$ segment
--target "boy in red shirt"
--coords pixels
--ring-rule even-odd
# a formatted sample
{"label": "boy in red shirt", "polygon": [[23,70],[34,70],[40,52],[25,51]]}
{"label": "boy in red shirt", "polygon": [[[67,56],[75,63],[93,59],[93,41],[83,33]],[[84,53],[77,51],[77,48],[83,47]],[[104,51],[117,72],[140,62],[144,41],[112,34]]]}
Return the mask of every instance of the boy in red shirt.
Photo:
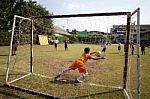
{"label": "boy in red shirt", "polygon": [[79,59],[75,60],[72,65],[68,67],[68,68],[63,70],[62,73],[58,74],[54,79],[54,80],[58,80],[59,77],[69,71],[72,70],[78,69],[79,73],[80,73],[79,77],[76,78],[75,82],[77,83],[81,83],[82,82],[81,79],[82,79],[86,76],[88,75],[88,74],[85,63],[88,59],[98,60],[99,59],[104,59],[104,57],[93,57],[92,55],[96,53],[97,52],[94,52],[90,53],[90,47],[89,49],[88,47],[84,49],[84,52]]}

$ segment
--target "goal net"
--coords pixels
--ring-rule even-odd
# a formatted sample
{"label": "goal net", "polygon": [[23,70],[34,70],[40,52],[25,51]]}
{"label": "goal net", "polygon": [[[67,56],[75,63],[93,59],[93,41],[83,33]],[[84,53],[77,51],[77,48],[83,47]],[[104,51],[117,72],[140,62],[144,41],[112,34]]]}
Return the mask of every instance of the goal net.
{"label": "goal net", "polygon": [[130,94],[128,94],[131,99],[140,99],[140,93],[141,95],[140,88],[140,25],[139,20],[140,22],[139,17],[139,9],[135,10],[131,15],[130,30],[129,46],[129,59],[128,72],[127,76],[128,74],[127,85],[127,92]]}
{"label": "goal net", "polygon": [[31,41],[31,30],[32,32],[31,25],[31,19],[18,16],[15,15],[14,18],[14,20],[11,39],[10,46],[8,62],[7,67],[6,82],[11,83],[12,83],[30,74],[30,66],[31,60],[30,56],[31,52],[31,48],[30,47],[32,42]]}
{"label": "goal net", "polygon": [[[128,18],[130,17],[129,12],[119,12],[117,13],[110,13],[88,14],[66,15],[43,16],[41,17],[33,17],[32,20],[30,19],[17,16],[14,19],[12,34],[12,38],[10,46],[10,52],[8,62],[6,81],[9,84],[23,89],[27,91],[53,98],[61,97],[62,98],[74,98],[78,99],[91,98],[100,99],[98,98],[107,99],[113,99],[115,98],[124,99],[124,97],[130,98],[127,91],[127,93],[123,94],[125,89],[129,88],[129,91],[134,90],[135,83],[131,83],[132,77],[128,76],[133,75],[124,68],[128,68],[128,53],[127,49],[124,53],[124,43],[130,40],[126,36],[130,34],[130,21]],[[74,62],[74,60],[78,59],[83,52],[85,47],[89,47],[91,50],[91,52],[97,51],[101,51],[105,43],[107,45],[106,52],[102,54],[106,54],[106,59],[96,60],[89,60],[86,64],[89,75],[84,79],[83,78],[83,83],[74,83],[74,79],[80,75],[78,70],[72,70],[62,75],[58,81],[54,81],[55,76],[60,73]],[[49,45],[39,45],[38,37],[39,33],[41,35],[46,35],[48,38]],[[12,55],[13,37],[16,36],[18,43],[18,47],[16,53],[16,55]],[[119,42],[121,42],[121,51],[118,53],[117,47]],[[67,41],[68,45],[68,50],[65,50],[64,41]],[[57,39],[58,41],[57,47],[53,45],[55,44]],[[134,93],[130,92],[134,97]],[[137,74],[132,74],[135,76]]]}

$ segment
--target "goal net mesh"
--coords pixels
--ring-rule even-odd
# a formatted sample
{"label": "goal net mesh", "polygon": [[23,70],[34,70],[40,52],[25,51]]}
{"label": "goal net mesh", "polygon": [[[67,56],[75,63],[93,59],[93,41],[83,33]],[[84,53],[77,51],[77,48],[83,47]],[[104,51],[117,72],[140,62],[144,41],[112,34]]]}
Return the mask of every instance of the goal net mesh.
{"label": "goal net mesh", "polygon": [[129,59],[128,72],[127,76],[128,74],[127,83],[127,90],[131,99],[134,99],[138,97],[136,97],[137,87],[137,60],[138,52],[137,54],[138,46],[137,41],[139,42],[137,39],[138,34],[137,31],[138,33],[137,29],[138,27],[137,20],[138,22],[137,17],[137,13],[135,13],[135,14],[131,16],[130,28],[130,32],[129,45]]}

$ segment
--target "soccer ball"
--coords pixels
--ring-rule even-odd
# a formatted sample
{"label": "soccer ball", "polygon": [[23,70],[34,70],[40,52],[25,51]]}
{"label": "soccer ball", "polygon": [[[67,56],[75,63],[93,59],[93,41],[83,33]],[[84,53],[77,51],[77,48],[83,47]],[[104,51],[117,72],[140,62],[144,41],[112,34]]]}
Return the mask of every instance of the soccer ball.
{"label": "soccer ball", "polygon": [[95,56],[100,57],[101,57],[101,51],[99,51],[95,53]]}

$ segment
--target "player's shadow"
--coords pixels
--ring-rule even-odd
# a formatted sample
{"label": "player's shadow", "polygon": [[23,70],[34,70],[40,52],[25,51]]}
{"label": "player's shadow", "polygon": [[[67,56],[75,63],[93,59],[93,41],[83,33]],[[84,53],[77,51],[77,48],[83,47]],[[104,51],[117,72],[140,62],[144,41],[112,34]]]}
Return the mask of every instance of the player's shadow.
{"label": "player's shadow", "polygon": [[75,84],[75,80],[70,80],[60,79],[58,80],[50,81],[51,83],[60,84]]}

